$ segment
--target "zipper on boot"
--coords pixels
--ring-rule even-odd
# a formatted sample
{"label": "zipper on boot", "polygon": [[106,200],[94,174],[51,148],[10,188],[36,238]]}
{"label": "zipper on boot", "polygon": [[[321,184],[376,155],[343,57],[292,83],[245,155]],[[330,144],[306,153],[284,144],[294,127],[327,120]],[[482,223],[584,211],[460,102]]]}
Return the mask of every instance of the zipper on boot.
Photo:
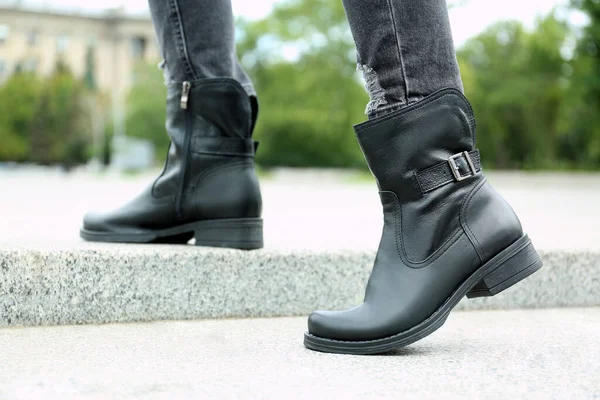
{"label": "zipper on boot", "polygon": [[182,219],[183,217],[182,203],[188,165],[189,151],[190,142],[192,133],[191,130],[191,114],[188,110],[188,103],[190,99],[191,82],[185,80],[182,84],[182,95],[180,101],[180,106],[183,111],[184,109],[185,117],[185,131],[180,180],[178,190],[175,201],[175,209],[177,218]]}
{"label": "zipper on boot", "polygon": [[185,80],[182,84],[182,94],[180,102],[180,108],[186,110],[188,106],[189,94],[191,87],[191,86],[190,82],[186,81]]}

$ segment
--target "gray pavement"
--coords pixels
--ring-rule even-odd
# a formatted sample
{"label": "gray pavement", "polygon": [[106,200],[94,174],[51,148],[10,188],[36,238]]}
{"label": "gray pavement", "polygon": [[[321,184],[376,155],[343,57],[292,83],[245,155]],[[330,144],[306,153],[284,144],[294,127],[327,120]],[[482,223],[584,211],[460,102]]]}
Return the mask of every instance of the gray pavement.
{"label": "gray pavement", "polygon": [[[376,186],[372,180],[357,181],[355,177],[347,173],[282,170],[262,180],[265,204],[264,209],[266,245],[270,249],[353,250],[374,249],[378,244],[382,223],[381,211]],[[12,248],[86,248],[86,244],[79,239],[78,232],[82,216],[87,209],[107,209],[121,204],[131,198],[153,179],[154,173],[132,176],[78,172],[69,175],[42,169],[27,170],[20,171],[0,170],[0,185],[3,189],[0,199],[0,246]],[[538,248],[550,250],[600,250],[600,174],[538,173],[513,173],[493,172],[487,174],[490,180],[514,207],[521,219],[524,227]]]}
{"label": "gray pavement", "polygon": [[453,313],[442,328],[424,340],[399,351],[381,356],[349,356],[314,353],[303,348],[302,339],[306,318],[167,322],[145,324],[1,329],[0,337],[0,398],[8,400],[71,399],[405,399],[599,399],[600,392],[600,308],[547,310],[466,312]]}
{"label": "gray pavement", "polygon": [[[307,250],[279,250],[241,251],[184,246],[100,245],[91,248],[64,250],[8,250],[0,248],[0,326],[127,322],[228,317],[266,317],[304,315],[316,309],[338,309],[350,307],[361,303],[374,258],[374,252]],[[524,281],[491,298],[465,299],[458,305],[459,309],[495,309],[600,306],[600,252],[576,252],[542,251],[543,268]]]}

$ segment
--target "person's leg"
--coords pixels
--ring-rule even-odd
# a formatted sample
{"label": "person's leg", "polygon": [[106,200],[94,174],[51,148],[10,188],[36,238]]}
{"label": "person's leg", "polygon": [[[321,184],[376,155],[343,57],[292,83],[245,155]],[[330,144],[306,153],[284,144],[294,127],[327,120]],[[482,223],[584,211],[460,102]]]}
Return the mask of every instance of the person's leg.
{"label": "person's leg", "polygon": [[362,71],[371,100],[367,108],[367,113],[372,117],[395,110],[418,101],[442,88],[455,88],[462,91],[462,83],[455,54],[447,8],[445,0],[421,0],[417,1],[397,0],[342,0],[357,48],[358,69]]}
{"label": "person's leg", "polygon": [[108,212],[86,214],[80,234],[85,240],[117,242],[135,242],[186,243],[194,236],[196,245],[253,249],[263,247],[261,210],[262,201],[253,161],[256,145],[251,138],[258,110],[255,92],[249,79],[238,63],[235,51],[233,21],[230,0],[150,0],[151,11],[164,60],[162,64],[167,86],[166,129],[171,141],[163,173],[141,195],[122,207]]}
{"label": "person's leg", "polygon": [[542,263],[511,207],[491,186],[483,176],[479,153],[475,148],[475,122],[471,107],[463,94],[451,37],[444,0],[344,0],[359,53],[359,64],[365,72],[371,99],[369,107],[370,120],[355,127],[358,140],[379,188],[384,217],[384,227],[378,251],[362,305],[343,311],[317,311],[310,315],[304,342],[308,348],[326,352],[361,354],[381,353],[410,344],[427,336],[442,325],[450,312],[463,297],[494,296],[540,269]]}
{"label": "person's leg", "polygon": [[238,62],[235,48],[234,25],[231,2],[227,0],[149,0],[150,9],[159,44],[164,61],[165,77],[167,83],[179,82],[218,77],[229,77],[238,81],[250,96],[256,94],[250,79]]}

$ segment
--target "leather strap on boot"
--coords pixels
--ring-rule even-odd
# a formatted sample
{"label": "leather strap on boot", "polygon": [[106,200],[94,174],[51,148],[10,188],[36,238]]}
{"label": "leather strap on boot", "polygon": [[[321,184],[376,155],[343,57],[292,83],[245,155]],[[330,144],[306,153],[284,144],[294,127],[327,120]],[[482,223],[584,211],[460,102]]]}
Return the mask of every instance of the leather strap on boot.
{"label": "leather strap on boot", "polygon": [[258,143],[250,139],[223,137],[204,137],[194,136],[192,139],[192,150],[194,153],[226,156],[247,157],[254,157],[256,150],[258,147]]}
{"label": "leather strap on boot", "polygon": [[417,177],[422,193],[426,193],[434,190],[447,184],[460,181],[476,175],[480,173],[482,169],[480,159],[480,155],[478,150],[474,150],[470,152],[461,152],[449,157],[447,161],[435,165],[417,173]]}

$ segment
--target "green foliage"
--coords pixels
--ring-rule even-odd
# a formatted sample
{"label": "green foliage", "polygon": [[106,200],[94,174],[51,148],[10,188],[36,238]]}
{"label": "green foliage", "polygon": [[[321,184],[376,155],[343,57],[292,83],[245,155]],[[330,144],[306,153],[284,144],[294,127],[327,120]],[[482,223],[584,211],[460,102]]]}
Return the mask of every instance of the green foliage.
{"label": "green foliage", "polygon": [[[573,58],[565,57],[570,44],[576,40],[575,31],[552,13],[538,20],[533,30],[527,30],[520,23],[508,21],[496,24],[469,41],[458,52],[466,93],[473,105],[478,123],[478,145],[481,149],[486,166],[496,168],[554,169],[561,168],[598,168],[600,164],[600,17],[600,3],[594,0],[574,0],[577,6],[589,14],[591,22],[580,41]],[[277,5],[271,15],[263,20],[253,22],[239,21],[238,28],[241,34],[238,49],[243,64],[254,80],[263,111],[257,127],[257,136],[263,143],[257,160],[264,165],[364,167],[352,133],[352,124],[365,119],[363,108],[368,100],[355,70],[353,43],[340,2],[336,0],[294,0]]]}
{"label": "green foliage", "polygon": [[[478,144],[487,167],[502,168],[573,168],[600,169],[600,2],[596,0],[571,0],[573,7],[588,15],[589,24],[582,30],[564,23],[552,13],[538,21],[531,31],[516,22],[502,22],[492,26],[466,43],[457,53],[467,96],[472,102],[478,124]],[[257,161],[265,166],[320,166],[365,168],[365,164],[352,131],[352,125],[365,120],[364,109],[368,99],[356,70],[354,45],[340,0],[289,0],[277,4],[270,15],[259,21],[238,20],[238,52],[242,63],[255,83],[261,107],[256,136],[262,142]],[[85,84],[75,79],[63,65],[58,65],[55,74],[44,80],[22,73],[16,74],[0,87],[0,161],[75,164],[86,160],[89,152],[90,110],[86,108],[94,87],[93,49],[89,48],[86,58]],[[136,68],[136,81],[129,94],[127,104],[126,129],[129,136],[149,139],[156,146],[159,157],[170,143],[164,127],[165,109],[165,89],[160,72],[153,66],[141,65]],[[110,160],[109,134],[107,135],[102,158]],[[460,6],[461,0],[449,4]]]}
{"label": "green foliage", "polygon": [[478,122],[478,144],[488,165],[498,168],[552,168],[557,166],[557,154],[561,111],[564,106],[568,80],[564,73],[566,62],[561,55],[561,49],[565,43],[568,31],[564,23],[560,22],[552,14],[538,22],[535,30],[529,34],[518,22],[505,22],[496,24],[468,42],[457,54],[465,77],[465,91],[472,103]]}
{"label": "green foliage", "polygon": [[263,166],[309,166],[364,167],[364,162],[352,131],[352,125],[365,119],[364,110],[368,98],[357,76],[353,41],[348,29],[343,8],[339,0],[297,0],[278,4],[271,15],[263,20],[252,22],[240,21],[238,25],[242,33],[238,48],[242,62],[253,78],[259,97],[261,111],[256,130],[256,136],[261,142],[261,150],[256,158]]}
{"label": "green foliage", "polygon": [[82,83],[74,79],[68,70],[58,67],[57,70],[44,86],[37,107],[30,132],[30,142],[32,146],[30,154],[30,160],[37,163],[46,164],[62,163],[69,164],[79,164],[87,159],[85,152],[87,141],[91,134],[89,130],[90,124],[84,113],[83,103],[84,93]]}
{"label": "green foliage", "polygon": [[86,93],[82,84],[60,63],[53,74],[47,79],[43,81],[32,75],[21,73],[13,75],[0,89],[0,108],[3,112],[0,117],[0,161],[24,161],[42,164],[52,164],[59,163],[65,165],[79,164],[86,161],[88,156],[89,121],[83,106]]}
{"label": "green foliage", "polygon": [[573,6],[582,11],[589,17],[589,23],[585,28],[576,48],[575,56],[571,63],[573,80],[569,96],[570,103],[566,115],[571,123],[562,139],[561,155],[571,164],[589,168],[598,168],[600,164],[600,2],[593,0],[572,0]]}
{"label": "green foliage", "polygon": [[36,109],[36,105],[40,96],[40,82],[35,76],[28,74],[16,74],[7,81],[4,85],[0,87],[0,114],[0,161],[26,161],[30,152],[29,133]]}
{"label": "green foliage", "polygon": [[145,64],[136,65],[135,74],[135,83],[129,94],[127,104],[126,131],[128,136],[150,140],[158,151],[156,151],[157,157],[164,157],[169,144],[169,138],[166,133],[165,126],[165,118],[166,114],[165,107],[166,88],[163,82],[162,75],[155,65]]}

